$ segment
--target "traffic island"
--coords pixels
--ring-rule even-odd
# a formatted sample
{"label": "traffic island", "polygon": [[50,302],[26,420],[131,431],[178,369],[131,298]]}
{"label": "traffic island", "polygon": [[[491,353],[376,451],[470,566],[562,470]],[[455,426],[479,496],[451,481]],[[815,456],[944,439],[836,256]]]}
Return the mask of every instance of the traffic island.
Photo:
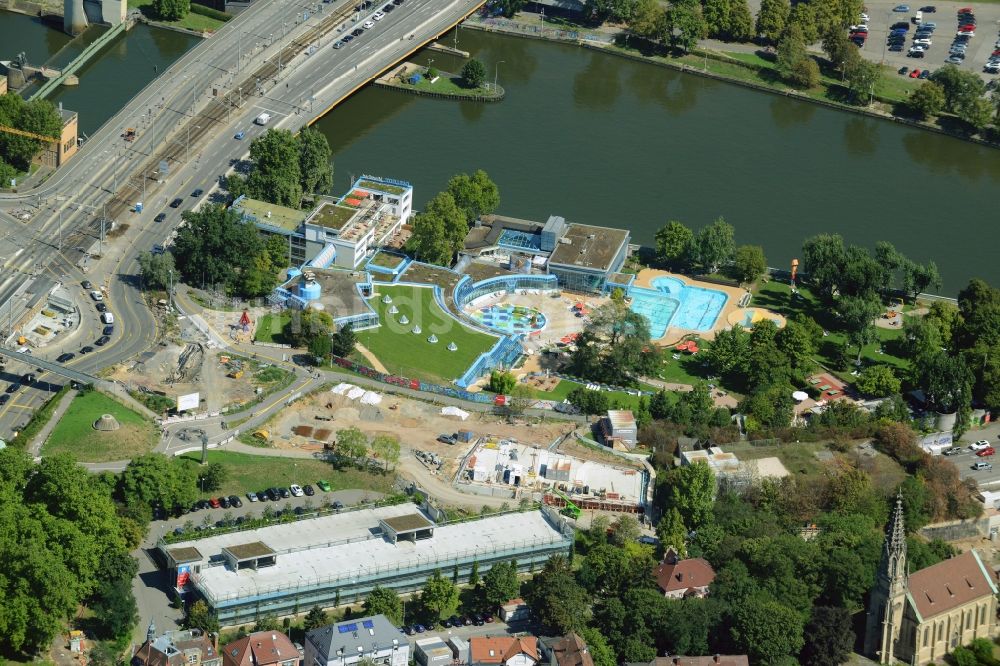
{"label": "traffic island", "polygon": [[504,98],[505,92],[502,87],[488,82],[479,87],[473,88],[467,87],[463,79],[460,75],[434,70],[413,63],[405,62],[377,79],[374,83],[378,86],[398,90],[414,94],[446,99],[490,102],[498,102]]}

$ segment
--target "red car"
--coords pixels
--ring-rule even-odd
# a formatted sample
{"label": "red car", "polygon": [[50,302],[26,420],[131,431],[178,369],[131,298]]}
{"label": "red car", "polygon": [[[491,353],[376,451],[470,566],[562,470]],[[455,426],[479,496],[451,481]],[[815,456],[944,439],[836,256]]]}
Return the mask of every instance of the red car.
{"label": "red car", "polygon": [[920,74],[921,74],[921,70],[917,69],[915,69],[910,72],[909,77],[912,78],[919,78]]}
{"label": "red car", "polygon": [[958,31],[961,32],[974,32],[976,25],[967,24],[959,26]]}
{"label": "red car", "polygon": [[973,11],[972,7],[965,7],[957,10],[958,15],[959,14],[971,14]]}
{"label": "red car", "polygon": [[991,55],[994,56],[1000,56],[1000,49],[997,49],[993,51]]}
{"label": "red car", "polygon": [[976,453],[977,456],[982,457],[987,457],[992,456],[996,453],[994,447],[988,447],[981,450]]}
{"label": "red car", "polygon": [[221,505],[219,499],[214,497],[209,499],[209,502],[212,508],[219,508]]}

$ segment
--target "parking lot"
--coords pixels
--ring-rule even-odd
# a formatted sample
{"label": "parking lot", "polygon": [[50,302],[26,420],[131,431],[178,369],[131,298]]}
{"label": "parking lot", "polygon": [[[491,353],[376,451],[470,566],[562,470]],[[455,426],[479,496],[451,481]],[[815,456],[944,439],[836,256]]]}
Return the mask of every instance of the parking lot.
{"label": "parking lot", "polygon": [[[968,448],[972,442],[981,439],[988,441],[992,447],[1000,447],[1000,441],[995,437],[988,437],[981,433],[975,433],[976,440],[972,439],[973,433],[959,444],[961,452],[944,458],[955,464],[962,479],[970,478],[975,479],[981,488],[989,490],[1000,490],[1000,458],[996,455],[979,457]],[[973,469],[974,464],[983,461],[993,464],[993,469],[987,469],[977,470]]]}
{"label": "parking lot", "polygon": [[[982,71],[993,50],[1000,30],[1000,4],[978,4],[967,2],[943,2],[910,4],[887,0],[867,0],[865,4],[869,18],[869,37],[860,51],[865,58],[877,62],[884,62],[895,70],[905,66],[911,70],[916,69],[933,71],[943,66],[949,55],[949,49],[958,29],[957,9],[972,7],[976,20],[975,35],[969,41],[965,59],[958,67],[979,73],[987,82],[996,77]],[[908,57],[907,53],[912,43],[916,27],[911,20],[919,9],[932,4],[936,9],[935,13],[923,13],[923,22],[933,22],[936,26],[932,42],[922,58]],[[910,26],[905,44],[902,51],[895,52],[888,49],[887,40],[891,26],[898,22],[907,22]],[[893,9],[902,4],[908,4],[909,11],[896,13]]]}

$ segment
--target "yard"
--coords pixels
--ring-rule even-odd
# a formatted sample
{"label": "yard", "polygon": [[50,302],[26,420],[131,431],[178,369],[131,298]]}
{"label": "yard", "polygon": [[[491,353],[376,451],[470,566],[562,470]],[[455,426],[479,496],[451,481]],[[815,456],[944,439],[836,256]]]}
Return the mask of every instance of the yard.
{"label": "yard", "polygon": [[254,333],[254,337],[256,341],[261,342],[279,344],[285,343],[283,330],[291,320],[291,316],[288,312],[283,312],[278,314],[266,314],[261,317],[257,323]]}
{"label": "yard", "polygon": [[[394,475],[374,474],[355,469],[336,470],[329,462],[307,458],[284,458],[211,450],[208,454],[208,463],[221,463],[226,471],[226,480],[221,489],[214,492],[218,495],[243,495],[249,491],[259,491],[272,486],[281,486],[315,484],[320,479],[328,481],[334,490],[351,489],[371,490],[383,493],[390,492]],[[175,464],[197,466],[200,462],[200,453],[184,454],[175,459]]]}
{"label": "yard", "polygon": [[[492,348],[499,338],[466,328],[441,310],[434,299],[432,289],[401,285],[397,286],[378,285],[370,304],[378,311],[382,325],[378,328],[357,332],[357,341],[375,355],[391,373],[413,378],[449,382],[460,377],[480,354]],[[458,350],[448,351],[448,345],[454,341]],[[388,304],[381,302],[386,294],[393,301]],[[427,338],[434,334],[438,341],[432,344]],[[420,334],[413,333],[414,326],[420,326]],[[399,322],[404,315],[408,320],[407,325]],[[399,311],[394,314],[388,313],[393,306]]]}
{"label": "yard", "polygon": [[153,8],[153,0],[128,0],[128,8],[132,9],[137,8],[150,20],[167,26],[183,28],[200,32],[217,30],[224,25],[224,21],[207,16],[190,12],[183,18],[177,21],[171,21],[161,20]]}
{"label": "yard", "polygon": [[[82,462],[105,462],[132,458],[152,450],[159,438],[154,425],[139,414],[110,397],[94,390],[79,394],[72,402],[43,445],[42,454],[47,456],[59,453],[69,453]],[[121,427],[114,431],[97,431],[93,423],[104,414],[112,414]]]}

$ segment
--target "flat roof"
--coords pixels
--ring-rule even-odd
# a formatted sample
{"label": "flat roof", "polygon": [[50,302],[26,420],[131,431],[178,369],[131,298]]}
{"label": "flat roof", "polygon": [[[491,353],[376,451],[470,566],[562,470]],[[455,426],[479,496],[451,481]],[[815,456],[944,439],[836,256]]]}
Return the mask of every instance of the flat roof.
{"label": "flat roof", "polygon": [[356,182],[354,187],[358,187],[384,193],[398,196],[404,194],[407,190],[407,188],[385,182],[369,177],[364,177]]}
{"label": "flat roof", "polygon": [[[211,557],[219,555],[224,548],[229,548],[253,541],[259,541],[281,552],[314,547],[329,543],[365,537],[378,527],[379,520],[412,513],[415,509],[411,503],[367,509],[360,509],[299,521],[278,524],[252,530],[246,530],[212,536],[202,539],[181,542],[168,549],[189,548],[200,553],[202,562],[207,562]],[[308,524],[310,529],[303,529],[302,523]]]}
{"label": "flat roof", "polygon": [[[336,581],[395,575],[406,569],[429,570],[435,563],[451,561],[461,556],[482,557],[492,552],[506,553],[530,546],[554,546],[570,542],[539,510],[489,516],[471,521],[436,527],[433,537],[414,542],[402,541],[394,544],[383,538],[374,538],[344,542],[347,535],[336,523],[336,519],[350,516],[354,533],[377,525],[376,514],[391,509],[408,513],[413,511],[412,504],[370,510],[313,519],[308,527],[295,523],[279,526],[295,533],[289,538],[296,541],[338,538],[339,542],[286,552],[278,557],[275,565],[257,570],[232,571],[223,566],[203,567],[194,582],[215,606],[254,598]],[[261,534],[276,528],[268,527],[256,531],[262,540],[275,541],[270,534]],[[291,543],[282,542],[283,547],[290,550]],[[358,524],[363,518],[369,520],[365,525]]]}
{"label": "flat roof", "polygon": [[200,551],[194,547],[180,547],[176,548],[170,548],[166,550],[175,563],[184,563],[200,561],[202,558]]}
{"label": "flat roof", "polygon": [[407,515],[384,519],[382,522],[398,534],[399,533],[430,528],[435,524],[419,513],[413,513]]}
{"label": "flat roof", "polygon": [[309,224],[311,224],[338,231],[348,224],[359,211],[359,209],[330,202],[324,201],[308,219]]}
{"label": "flat roof", "polygon": [[249,198],[244,198],[234,205],[235,209],[253,216],[258,223],[284,229],[292,232],[296,231],[308,215],[307,211],[298,210]]}
{"label": "flat roof", "polygon": [[275,550],[260,541],[251,542],[229,546],[223,549],[231,554],[239,561],[277,554]]}
{"label": "flat roof", "polygon": [[539,222],[504,216],[492,214],[481,216],[480,225],[471,227],[464,241],[464,247],[468,250],[479,249],[497,245],[502,232],[507,229],[529,233],[540,233],[545,225]]}
{"label": "flat roof", "polygon": [[[629,239],[629,231],[574,223],[569,223],[565,232],[556,244],[550,259],[550,266],[556,264],[565,266],[607,271],[611,269],[613,261],[618,254],[622,246]],[[565,243],[566,238],[571,242]]]}
{"label": "flat roof", "polygon": [[[352,277],[351,271],[332,269],[309,268],[305,269],[312,274],[321,288],[319,301],[327,312],[336,319],[342,317],[372,312],[357,290],[356,284],[363,281],[363,277]],[[296,285],[307,280],[304,274],[292,279],[291,283],[286,283],[286,288],[292,284]]]}

